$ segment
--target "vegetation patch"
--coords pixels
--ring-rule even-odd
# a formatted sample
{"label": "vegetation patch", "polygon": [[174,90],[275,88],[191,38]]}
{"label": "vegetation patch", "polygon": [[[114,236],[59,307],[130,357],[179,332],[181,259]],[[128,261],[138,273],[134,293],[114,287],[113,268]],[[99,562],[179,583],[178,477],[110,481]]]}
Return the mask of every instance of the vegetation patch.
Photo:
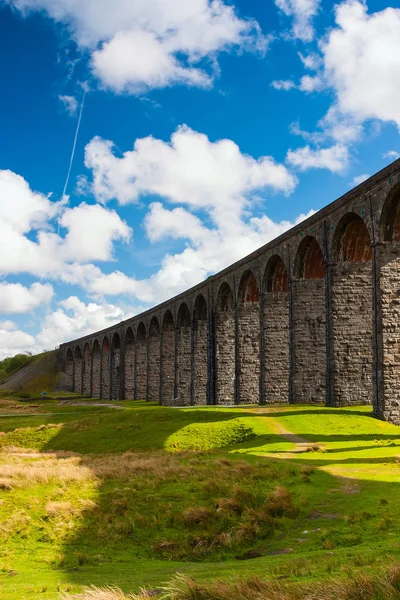
{"label": "vegetation patch", "polygon": [[239,444],[250,440],[256,437],[254,430],[238,419],[230,421],[201,423],[189,424],[184,427],[170,436],[166,442],[165,447],[169,451],[204,450],[209,450]]}

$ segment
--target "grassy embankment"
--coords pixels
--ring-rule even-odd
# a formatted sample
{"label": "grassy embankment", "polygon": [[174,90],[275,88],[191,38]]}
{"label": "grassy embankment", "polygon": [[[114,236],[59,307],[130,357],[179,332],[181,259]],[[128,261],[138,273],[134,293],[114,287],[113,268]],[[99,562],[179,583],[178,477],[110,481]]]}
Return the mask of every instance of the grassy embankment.
{"label": "grassy embankment", "polygon": [[[137,592],[141,586],[154,590],[178,572],[199,582],[181,582],[176,599],[247,597],[219,582],[238,576],[254,578],[248,585],[260,593],[249,597],[260,598],[268,592],[258,579],[301,582],[301,589],[292,598],[304,597],[306,587],[333,577],[354,579],[356,571],[374,573],[389,562],[387,556],[400,557],[400,504],[398,500],[400,439],[397,427],[370,418],[368,407],[329,409],[321,407],[221,408],[174,409],[143,403],[123,402],[123,410],[89,406],[61,405],[55,400],[23,400],[5,396],[0,401],[0,596],[6,600],[59,598],[59,593],[78,594],[85,585],[117,585],[126,592]],[[213,588],[203,588],[211,580]]]}

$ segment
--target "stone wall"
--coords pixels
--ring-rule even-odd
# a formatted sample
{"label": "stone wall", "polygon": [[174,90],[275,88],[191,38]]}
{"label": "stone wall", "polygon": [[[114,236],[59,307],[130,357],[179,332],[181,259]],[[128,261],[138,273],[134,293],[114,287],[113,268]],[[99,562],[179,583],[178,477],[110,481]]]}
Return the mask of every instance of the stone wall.
{"label": "stone wall", "polygon": [[91,382],[92,378],[91,369],[91,354],[89,345],[87,344],[85,347],[83,354],[82,373],[82,394],[90,396],[91,392]]}
{"label": "stone wall", "polygon": [[303,279],[294,282],[294,329],[293,333],[294,343],[294,402],[303,404],[324,403],[326,399],[326,340],[325,291],[325,283],[323,279]]}
{"label": "stone wall", "polygon": [[[325,403],[329,406],[372,402],[374,413],[400,425],[400,161],[397,161],[356,188],[250,255],[184,293],[140,315],[115,326],[60,346],[59,360],[64,366],[68,386],[78,392],[85,391],[105,399],[121,397],[154,400],[173,405],[263,402]],[[116,335],[121,339],[120,355],[110,358],[110,342]],[[161,326],[150,335],[151,325],[155,319]]]}
{"label": "stone wall", "polygon": [[120,397],[120,348],[113,348],[111,355],[111,400],[118,400]]}
{"label": "stone wall", "polygon": [[289,351],[289,296],[288,292],[273,293],[274,292],[266,292],[264,296],[264,341],[265,345],[264,356],[264,386],[265,402],[270,404],[289,403],[289,376],[290,372]]}
{"label": "stone wall", "polygon": [[331,290],[332,314],[331,321],[332,329],[333,396],[335,405],[339,406],[355,404],[371,403],[373,394],[372,383],[373,359],[372,336],[373,330],[371,262],[349,262],[333,266]]}

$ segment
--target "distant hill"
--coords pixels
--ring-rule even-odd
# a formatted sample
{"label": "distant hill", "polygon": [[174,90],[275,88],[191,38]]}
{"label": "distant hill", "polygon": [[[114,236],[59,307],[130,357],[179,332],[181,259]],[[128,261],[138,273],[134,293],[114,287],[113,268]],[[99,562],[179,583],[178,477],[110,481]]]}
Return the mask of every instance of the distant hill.
{"label": "distant hill", "polygon": [[57,390],[63,389],[62,373],[59,373],[57,366],[57,351],[50,351],[31,357],[28,362],[0,383],[0,390],[16,392],[35,393],[39,393],[43,391],[50,392]]}

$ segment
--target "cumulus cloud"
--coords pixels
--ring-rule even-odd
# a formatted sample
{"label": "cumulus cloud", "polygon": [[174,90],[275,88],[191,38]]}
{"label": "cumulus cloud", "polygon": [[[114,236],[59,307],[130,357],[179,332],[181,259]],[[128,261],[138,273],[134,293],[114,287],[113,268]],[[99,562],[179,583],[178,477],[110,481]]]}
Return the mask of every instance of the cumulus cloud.
{"label": "cumulus cloud", "polygon": [[310,169],[328,169],[333,172],[341,172],[347,167],[349,160],[349,152],[347,146],[340,144],[336,144],[332,146],[324,148],[313,149],[308,145],[304,147],[288,151],[286,159],[288,163],[302,171]]}
{"label": "cumulus cloud", "polygon": [[154,194],[167,198],[170,202],[186,204],[199,208],[220,206],[230,210],[232,203],[243,204],[245,196],[257,190],[269,189],[286,193],[292,192],[297,183],[295,178],[284,165],[276,163],[272,157],[266,156],[257,159],[241,153],[239,147],[232,141],[227,139],[211,142],[207,136],[182,125],[172,136],[170,143],[150,137],[136,140],[133,150],[124,153],[122,159],[113,155],[113,143],[96,137],[86,147],[85,164],[93,173],[93,191],[99,201],[104,202],[115,198],[122,204],[134,202],[146,194]]}
{"label": "cumulus cloud", "polygon": [[[128,242],[131,237],[132,231],[116,212],[99,205],[90,205],[83,203],[74,208],[69,208],[58,202],[52,202],[49,197],[31,190],[27,182],[20,176],[10,171],[0,171],[0,196],[2,200],[0,204],[0,274],[19,273],[27,273],[41,277],[50,276],[54,277],[63,276],[68,272],[68,265],[75,262],[100,261],[113,259],[112,245],[117,241]],[[58,235],[52,230],[55,219],[60,215],[60,225],[66,235]]]}
{"label": "cumulus cloud", "polygon": [[19,283],[14,283],[0,282],[0,313],[5,314],[10,314],[25,313],[33,310],[42,305],[48,304],[51,300],[54,294],[53,287],[48,283],[44,284],[38,283],[33,283],[30,287],[26,287]]}
{"label": "cumulus cloud", "polygon": [[232,7],[219,0],[118,0],[111,2],[107,0],[87,0],[80,2],[68,0],[6,0],[22,12],[44,10],[55,21],[64,23],[79,46],[91,54],[91,65],[94,73],[104,85],[118,92],[127,91],[139,94],[144,88],[164,87],[176,83],[205,87],[211,85],[212,69],[204,70],[204,58],[214,61],[217,53],[235,48],[265,52],[270,38],[262,36],[258,23],[253,20],[240,18]]}
{"label": "cumulus cloud", "polygon": [[352,183],[356,186],[362,183],[367,180],[370,176],[369,174],[362,174],[358,176],[356,176],[354,177]]}
{"label": "cumulus cloud", "polygon": [[18,329],[15,323],[8,320],[6,321],[0,321],[0,360],[16,354],[35,350],[36,341],[34,337]]}
{"label": "cumulus cloud", "polygon": [[391,150],[383,154],[383,158],[387,158],[391,160],[391,161],[398,160],[396,159],[400,158],[400,152],[393,150]]}
{"label": "cumulus cloud", "polygon": [[360,122],[370,119],[395,122],[400,128],[400,79],[395,75],[400,69],[400,8],[387,8],[369,15],[366,3],[356,0],[347,0],[336,6],[336,27],[332,29],[327,38],[321,45],[324,63],[325,75],[336,94],[338,108],[342,113],[351,115]]}
{"label": "cumulus cloud", "polygon": [[280,10],[287,16],[293,18],[292,32],[292,36],[306,42],[310,42],[314,38],[313,18],[317,15],[320,3],[320,0],[275,0],[275,3]]}

